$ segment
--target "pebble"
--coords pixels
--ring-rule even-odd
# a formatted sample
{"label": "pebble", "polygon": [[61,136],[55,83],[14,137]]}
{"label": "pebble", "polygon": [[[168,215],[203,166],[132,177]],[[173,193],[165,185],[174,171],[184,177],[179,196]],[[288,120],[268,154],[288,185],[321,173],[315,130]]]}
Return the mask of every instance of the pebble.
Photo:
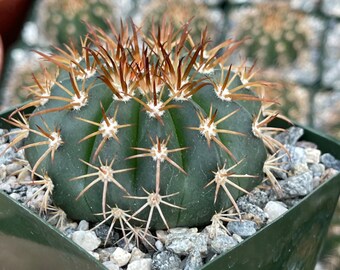
{"label": "pebble", "polygon": [[[0,164],[4,164],[7,165],[12,162],[15,157],[16,157],[16,153],[14,149],[11,146],[10,148],[6,150],[4,154],[0,156]],[[9,144],[3,144],[1,145],[0,146],[0,153],[1,153],[5,150],[8,145]]]}
{"label": "pebble", "polygon": [[235,233],[231,236],[239,243],[241,243],[243,240],[243,238],[237,234]]}
{"label": "pebble", "polygon": [[[94,231],[99,239],[101,239],[102,243],[105,243],[107,235],[109,231],[109,226],[105,224],[103,224],[95,229]],[[119,240],[119,235],[116,233],[115,232],[113,228],[112,231],[111,230],[110,235],[107,242],[107,246],[109,246],[113,244],[115,242]]]}
{"label": "pebble", "polygon": [[103,265],[109,270],[120,270],[119,266],[113,262],[111,261],[107,261],[103,262]]}
{"label": "pebble", "polygon": [[98,253],[100,257],[100,261],[105,262],[105,261],[109,261],[110,259],[111,254],[113,253],[116,248],[117,247],[110,247],[106,248],[99,248],[96,250]]}
{"label": "pebble", "polygon": [[238,244],[238,241],[232,237],[227,235],[218,235],[218,236],[214,238],[211,242],[211,248],[214,253],[219,254],[220,254],[230,249]]}
{"label": "pebble", "polygon": [[325,166],[327,168],[332,168],[336,170],[340,171],[340,160],[335,159],[335,157],[328,153],[324,153],[326,154],[321,155],[321,161]]}
{"label": "pebble", "polygon": [[4,129],[0,129],[0,145],[4,144],[7,142],[7,138],[8,137],[4,136],[8,131]]}
{"label": "pebble", "polygon": [[268,194],[258,188],[256,188],[248,194],[239,198],[242,200],[241,198],[242,198],[251,204],[255,205],[261,208],[263,208],[268,201],[269,201]]}
{"label": "pebble", "polygon": [[306,148],[305,151],[306,155],[306,159],[307,163],[309,163],[316,164],[320,162],[321,151],[317,149],[310,148]]}
{"label": "pebble", "polygon": [[[302,164],[306,164],[307,166],[307,159],[305,151],[306,150],[300,147],[295,147],[290,145],[286,145],[285,147],[290,154],[288,158],[287,154],[282,157],[282,164],[280,167],[285,170],[288,171],[293,169],[298,165]],[[279,156],[284,154],[287,153],[283,150],[282,149],[278,155],[280,155]]]}
{"label": "pebble", "polygon": [[268,222],[270,222],[276,219],[287,211],[288,211],[287,207],[281,202],[275,201],[269,201],[266,205],[264,209],[268,216]]}
{"label": "pebble", "polygon": [[298,175],[289,177],[289,178],[285,180],[279,181],[279,183],[284,194],[283,196],[286,197],[291,197],[304,196],[310,193],[313,189],[313,176],[312,172],[305,172],[305,173]]}
{"label": "pebble", "polygon": [[[237,204],[241,212],[247,213],[248,219],[253,219],[257,221],[255,222],[261,223],[265,223],[268,219],[268,217],[266,213],[258,206],[251,203],[248,203],[247,200],[241,199],[242,197],[238,200],[237,199]],[[250,216],[251,214],[252,218],[250,218]]]}
{"label": "pebble", "polygon": [[1,164],[0,167],[0,180],[1,182],[4,181],[7,174],[6,167],[4,164]]}
{"label": "pebble", "polygon": [[165,243],[166,239],[168,235],[168,232],[167,232],[163,230],[156,230],[156,233],[157,239],[163,243]]}
{"label": "pebble", "polygon": [[187,257],[185,261],[185,265],[183,269],[186,270],[199,270],[203,265],[203,261],[201,256],[199,252],[197,251],[193,251],[195,252],[191,252],[188,257]]}
{"label": "pebble", "polygon": [[9,183],[5,182],[3,183],[1,183],[0,186],[0,190],[2,190],[8,194],[11,193],[12,189]]}
{"label": "pebble", "polygon": [[164,250],[164,251],[155,253],[152,260],[152,269],[155,270],[180,270],[181,262],[181,261],[180,257],[173,252],[172,252],[168,250]]}
{"label": "pebble", "polygon": [[202,232],[206,234],[208,238],[208,245],[212,244],[211,243],[211,240],[217,237],[217,236],[226,235],[228,235],[227,234],[226,230],[219,228],[221,227],[209,225],[207,226],[206,226]]}
{"label": "pebble", "polygon": [[152,259],[150,258],[141,258],[143,259],[136,260],[128,264],[130,265],[127,266],[127,270],[151,270],[152,263]]}
{"label": "pebble", "polygon": [[308,148],[317,149],[317,145],[315,143],[306,141],[299,141],[294,145],[298,147],[305,148],[305,149]]}
{"label": "pebble", "polygon": [[89,222],[88,222],[85,220],[81,220],[78,225],[77,228],[78,231],[85,231],[89,230]]}
{"label": "pebble", "polygon": [[155,243],[155,246],[158,251],[163,251],[164,247],[163,243],[159,240],[158,239]]}
{"label": "pebble", "polygon": [[88,251],[92,251],[97,248],[98,248],[101,242],[101,241],[96,235],[93,231],[76,231],[71,235],[72,240],[83,248]]}
{"label": "pebble", "polygon": [[17,200],[21,199],[21,198],[20,194],[16,193],[11,193],[9,196],[15,200]]}
{"label": "pebble", "polygon": [[10,175],[18,171],[23,168],[22,163],[18,162],[14,162],[9,164],[6,166],[6,169],[7,175]]}
{"label": "pebble", "polygon": [[90,253],[92,257],[93,256],[96,260],[99,260],[100,257],[98,253],[97,252],[89,251],[88,250],[89,255]]}
{"label": "pebble", "polygon": [[329,168],[328,170],[327,168],[322,176],[323,181],[325,181],[331,178],[339,173],[339,171],[332,168]]}
{"label": "pebble", "polygon": [[295,165],[292,169],[292,173],[291,171],[290,176],[297,175],[299,175],[310,171],[308,166],[307,163],[297,163],[299,164],[295,164]]}
{"label": "pebble", "polygon": [[[11,134],[9,134],[8,139],[9,137],[9,142],[12,142],[18,135],[18,133],[15,133],[19,131],[20,134],[21,129],[19,128],[14,128],[12,129],[11,130]],[[17,149],[18,148],[21,147],[23,143],[22,140],[20,144],[20,142],[15,145]]]}
{"label": "pebble", "polygon": [[135,247],[134,247],[131,252],[131,254],[130,263],[136,260],[138,260],[144,258],[146,254],[142,252],[139,248]]}
{"label": "pebble", "polygon": [[131,257],[131,254],[125,250],[119,247],[118,246],[112,254],[111,253],[110,260],[112,261],[120,267],[126,265],[129,261]]}
{"label": "pebble", "polygon": [[[296,142],[302,135],[303,130],[293,126],[286,132],[281,134],[277,137],[286,147],[290,154],[290,159],[286,155],[282,160],[287,163],[282,165],[284,169],[294,171],[289,174],[274,174],[281,180],[280,184],[285,195],[281,200],[287,204],[277,201],[277,196],[273,196],[272,192],[255,188],[251,193],[241,197],[236,201],[243,214],[243,221],[235,221],[224,224],[232,234],[231,236],[219,227],[208,226],[200,233],[197,228],[173,228],[167,231],[162,230],[156,231],[157,241],[150,238],[157,250],[147,253],[143,246],[141,250],[132,244],[126,249],[121,248],[126,244],[119,242],[120,247],[97,248],[104,242],[110,227],[104,224],[93,231],[89,231],[89,223],[83,220],[78,223],[70,223],[65,227],[72,240],[81,246],[97,259],[101,261],[106,268],[114,270],[119,270],[123,268],[127,270],[177,270],[184,269],[188,270],[199,269],[203,266],[203,262],[211,259],[235,246],[246,238],[254,234],[260,227],[277,218],[300,201],[300,197],[308,194],[322,181],[331,177],[340,170],[340,161],[329,154],[321,154],[314,143],[302,141]],[[0,189],[4,189],[13,198],[23,200],[24,196],[30,199],[38,187],[18,185],[18,179],[14,176],[8,176],[23,167],[22,163],[14,161],[16,158],[23,157],[23,151],[16,153],[12,147],[0,158]],[[119,233],[113,230],[109,238],[108,247],[120,239]],[[35,200],[30,201],[31,205],[37,209],[40,204],[42,196],[38,196]],[[0,150],[7,146],[0,141]],[[30,181],[28,172],[26,181]]]}
{"label": "pebble", "polygon": [[15,190],[16,189],[20,187],[20,185],[17,180],[15,176],[9,176],[8,178],[7,176],[6,183],[10,185],[11,189]]}
{"label": "pebble", "polygon": [[198,250],[202,254],[206,254],[208,250],[207,245],[207,236],[204,234],[197,233],[197,227],[193,230],[180,228],[181,229],[175,230],[170,229],[170,232],[166,239],[165,244],[166,248],[174,252],[179,255],[187,255],[194,250]]}
{"label": "pebble", "polygon": [[304,132],[302,128],[293,126],[293,127],[288,128],[285,132],[282,132],[275,136],[274,138],[278,141],[280,142],[284,145],[295,145],[297,142],[302,136]]}
{"label": "pebble", "polygon": [[230,222],[227,224],[227,228],[231,233],[235,233],[244,238],[248,237],[256,233],[256,223],[252,221],[245,220],[243,221],[234,221]]}
{"label": "pebble", "polygon": [[309,167],[309,169],[312,173],[314,178],[316,177],[320,177],[324,174],[325,170],[325,166],[323,164],[319,163],[317,164],[311,164]]}

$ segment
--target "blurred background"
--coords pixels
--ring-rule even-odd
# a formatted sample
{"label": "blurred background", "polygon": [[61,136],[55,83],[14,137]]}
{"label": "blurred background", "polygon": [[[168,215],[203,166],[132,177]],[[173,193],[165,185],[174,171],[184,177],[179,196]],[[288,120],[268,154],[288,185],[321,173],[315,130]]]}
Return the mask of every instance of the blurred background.
{"label": "blurred background", "polygon": [[[165,16],[178,28],[187,21],[191,21],[191,34],[195,40],[199,40],[202,31],[207,27],[207,32],[213,44],[229,38],[236,39],[244,39],[244,43],[240,46],[239,53],[230,61],[234,64],[247,62],[249,66],[256,65],[258,79],[279,82],[280,86],[274,92],[266,93],[268,97],[279,100],[280,105],[277,109],[297,122],[317,129],[337,140],[340,140],[340,0],[162,0],[126,0],[122,1],[112,0],[0,0],[0,110],[19,104],[30,98],[24,88],[33,84],[32,72],[39,78],[39,72],[45,69],[54,72],[34,51],[51,52],[64,44],[71,44],[75,48],[81,48],[79,36],[85,37],[87,30],[86,23],[110,30],[109,22],[117,26],[123,21],[132,18],[136,24],[149,31],[153,22],[161,22]],[[340,203],[316,269],[340,269]]]}

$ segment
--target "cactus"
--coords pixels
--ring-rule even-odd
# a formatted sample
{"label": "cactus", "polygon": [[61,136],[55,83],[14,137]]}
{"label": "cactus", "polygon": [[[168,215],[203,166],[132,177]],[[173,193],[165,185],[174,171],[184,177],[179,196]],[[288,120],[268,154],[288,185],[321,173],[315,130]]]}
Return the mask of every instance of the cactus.
{"label": "cactus", "polygon": [[257,59],[262,66],[267,67],[280,65],[285,66],[289,65],[295,61],[300,53],[307,45],[307,29],[302,21],[303,15],[296,11],[292,11],[287,3],[269,3],[259,4],[252,8],[248,8],[244,10],[244,14],[240,23],[236,25],[236,37],[241,38],[248,36],[249,38],[244,47],[245,55],[253,59]]}
{"label": "cactus", "polygon": [[[254,92],[257,88],[270,88],[272,84],[262,81],[250,81],[254,74],[254,68],[236,67],[225,63],[242,42],[228,40],[211,49],[205,30],[197,44],[191,42],[188,23],[184,24],[180,31],[174,31],[171,25],[164,24],[160,27],[155,27],[149,36],[131,22],[130,27],[122,23],[120,32],[114,29],[108,34],[98,28],[92,27],[88,39],[82,41],[83,46],[79,53],[76,49],[60,50],[59,54],[39,54],[60,69],[58,79],[48,76],[50,83],[42,85],[38,81],[34,90],[36,99],[18,109],[7,121],[21,129],[12,131],[18,137],[9,147],[23,139],[26,156],[32,167],[32,175],[40,174],[53,180],[53,202],[65,211],[71,219],[107,222],[112,218],[112,225],[119,220],[121,229],[133,230],[133,226],[142,224],[146,230],[179,226],[199,226],[209,223],[216,213],[225,213],[225,209],[232,207],[241,215],[235,200],[262,182],[265,161],[269,152],[273,153],[283,146],[265,133],[279,130],[266,126],[277,114],[263,111],[263,99]],[[33,106],[37,107],[28,117],[23,114],[24,109]],[[13,118],[16,113],[20,118]]]}
{"label": "cactus", "polygon": [[[47,72],[52,75],[56,72],[55,66],[46,62],[39,62],[39,55],[27,49],[20,48],[16,48],[11,51],[11,56],[10,63],[7,69],[5,80],[3,81],[2,88],[2,98],[0,102],[0,106],[7,107],[15,106],[24,102],[30,97],[30,92],[31,88],[35,88],[35,81],[38,80],[44,83]],[[36,72],[37,76],[31,76]]]}
{"label": "cactus", "polygon": [[217,10],[211,11],[206,4],[192,0],[185,1],[175,0],[169,0],[163,1],[151,0],[143,7],[141,9],[143,28],[147,32],[151,31],[152,25],[161,24],[164,20],[164,18],[171,18],[171,22],[175,30],[179,30],[186,21],[191,17],[191,22],[190,33],[194,40],[199,39],[202,31],[207,27],[209,31],[210,38],[214,37],[218,31],[218,24],[222,19]]}
{"label": "cactus", "polygon": [[106,22],[107,21],[113,21],[113,14],[115,14],[113,1],[107,0],[93,0],[89,1],[79,0],[72,1],[64,0],[40,0],[36,8],[37,10],[36,21],[41,33],[43,34],[48,41],[55,45],[59,46],[63,44],[69,44],[70,41],[74,42],[76,46],[80,46],[78,37],[87,35],[87,29],[84,21],[88,23],[108,28]]}

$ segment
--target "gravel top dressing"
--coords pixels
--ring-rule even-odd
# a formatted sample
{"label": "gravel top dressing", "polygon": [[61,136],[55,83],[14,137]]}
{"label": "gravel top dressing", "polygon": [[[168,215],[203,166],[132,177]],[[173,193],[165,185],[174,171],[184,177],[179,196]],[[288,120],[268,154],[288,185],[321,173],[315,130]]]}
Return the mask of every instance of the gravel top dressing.
{"label": "gravel top dressing", "polygon": [[[55,226],[62,232],[87,251],[109,269],[140,269],[174,270],[179,269],[198,269],[218,255],[230,249],[283,214],[322,183],[337,174],[340,170],[340,161],[327,153],[322,153],[314,143],[299,140],[303,134],[303,129],[296,127],[291,127],[287,131],[276,135],[275,139],[285,145],[285,150],[280,150],[267,160],[263,170],[270,179],[264,179],[263,183],[237,200],[237,205],[241,213],[241,219],[236,211],[232,208],[215,214],[211,220],[211,224],[203,228],[174,228],[149,232],[145,234],[142,228],[131,227],[123,232],[110,226],[114,213],[110,217],[108,224],[92,224],[83,219],[79,222],[68,219],[63,210],[53,205],[50,196],[53,189],[52,181],[42,175],[36,175],[33,181],[31,175],[31,167],[25,159],[24,152],[10,147],[0,158],[0,189],[38,214],[49,223]],[[11,131],[0,129],[0,154],[16,136],[2,136]]]}

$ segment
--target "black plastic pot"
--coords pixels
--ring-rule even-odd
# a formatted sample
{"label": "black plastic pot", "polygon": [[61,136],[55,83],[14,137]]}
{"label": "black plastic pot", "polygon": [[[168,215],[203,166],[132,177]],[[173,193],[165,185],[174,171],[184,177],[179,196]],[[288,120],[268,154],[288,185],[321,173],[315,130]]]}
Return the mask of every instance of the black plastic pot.
{"label": "black plastic pot", "polygon": [[[320,186],[307,196],[297,205],[289,210],[281,217],[226,253],[220,255],[201,269],[205,270],[234,269],[240,270],[245,269],[314,269],[323,241],[326,236],[340,193],[340,173]],[[0,259],[3,269],[92,269],[106,269],[86,252],[37,216],[24,208],[5,194],[0,192]],[[305,132],[303,139],[316,143],[323,153],[330,153],[340,160],[340,144],[333,140],[308,128],[304,128]],[[8,128],[7,122],[0,120],[0,128]],[[281,127],[285,124],[279,120],[274,124]],[[0,117],[6,117],[11,111],[1,113]]]}

